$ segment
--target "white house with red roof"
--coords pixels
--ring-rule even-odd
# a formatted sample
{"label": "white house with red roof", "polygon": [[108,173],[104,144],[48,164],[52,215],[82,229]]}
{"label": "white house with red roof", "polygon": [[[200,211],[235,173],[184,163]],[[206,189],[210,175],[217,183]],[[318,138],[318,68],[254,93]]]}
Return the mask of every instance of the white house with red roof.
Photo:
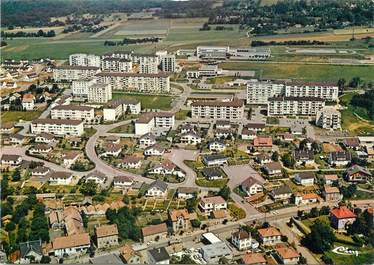
{"label": "white house with red roof", "polygon": [[347,207],[345,206],[340,206],[340,207],[332,209],[330,212],[330,217],[332,226],[336,229],[341,230],[345,230],[347,225],[351,224],[355,221],[357,216]]}

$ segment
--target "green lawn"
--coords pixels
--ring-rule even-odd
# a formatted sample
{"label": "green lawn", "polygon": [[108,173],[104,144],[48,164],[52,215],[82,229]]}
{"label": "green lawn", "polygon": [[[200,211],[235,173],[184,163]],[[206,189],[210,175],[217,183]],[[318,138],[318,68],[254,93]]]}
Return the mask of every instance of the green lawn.
{"label": "green lawn", "polygon": [[342,265],[349,264],[372,264],[374,261],[374,249],[372,248],[360,248],[358,249],[359,253],[358,256],[350,255],[351,256],[345,255],[340,255],[330,251],[325,254],[330,257],[334,262],[334,264],[340,265],[341,263]]}
{"label": "green lawn", "polygon": [[36,119],[41,115],[42,111],[3,111],[1,114],[1,121],[2,123],[13,122],[17,122],[21,119],[26,121],[30,121]]}
{"label": "green lawn", "polygon": [[207,187],[218,188],[222,188],[227,184],[228,180],[227,178],[216,180],[207,180],[204,178],[198,178],[196,179],[196,183],[198,186]]}
{"label": "green lawn", "polygon": [[349,80],[356,76],[366,81],[374,80],[373,74],[374,70],[374,66],[365,66],[367,65],[360,66],[338,65],[310,64],[284,63],[262,63],[246,61],[244,62],[226,62],[219,65],[224,69],[241,70],[252,70],[256,71],[256,75],[263,78],[274,79],[293,79],[309,81],[329,81],[336,82],[341,78]]}
{"label": "green lawn", "polygon": [[171,104],[173,99],[171,96],[149,95],[133,94],[133,93],[114,92],[116,93],[113,93],[113,99],[124,98],[131,98],[136,99],[140,101],[142,106],[142,109],[155,109],[168,110],[171,108]]}
{"label": "green lawn", "polygon": [[191,116],[191,111],[187,110],[181,110],[179,111],[175,114],[176,121],[177,120],[184,120],[188,117]]}

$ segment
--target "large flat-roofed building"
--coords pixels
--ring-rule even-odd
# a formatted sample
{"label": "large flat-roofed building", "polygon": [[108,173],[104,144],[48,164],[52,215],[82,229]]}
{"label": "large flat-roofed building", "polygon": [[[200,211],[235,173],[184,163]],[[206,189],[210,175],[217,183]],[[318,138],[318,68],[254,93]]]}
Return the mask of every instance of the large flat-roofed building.
{"label": "large flat-roofed building", "polygon": [[135,123],[135,134],[138,135],[143,135],[149,133],[155,128],[160,128],[166,130],[168,130],[174,127],[175,121],[175,115],[174,113],[164,112],[154,112],[150,113],[145,113],[139,117],[139,118]]}
{"label": "large flat-roofed building", "polygon": [[318,111],[316,117],[316,125],[322,128],[327,129],[340,129],[341,127],[341,113],[333,107],[324,107],[324,108]]}
{"label": "large flat-roofed building", "polygon": [[283,82],[279,82],[267,80],[266,81],[254,80],[250,80],[247,84],[247,104],[267,104],[269,103],[268,99],[274,97],[276,97],[282,95],[284,87],[284,83]]}
{"label": "large flat-roofed building", "polygon": [[92,54],[78,53],[76,54],[71,54],[69,57],[69,64],[73,66],[91,66],[100,67],[100,63],[101,59],[100,56]]}
{"label": "large flat-roofed building", "polygon": [[234,256],[232,252],[225,242],[216,242],[218,243],[210,244],[202,246],[200,251],[205,261],[209,264],[218,264],[220,259],[223,258],[230,259]]}
{"label": "large flat-roofed building", "polygon": [[243,118],[244,112],[244,102],[238,99],[234,99],[230,101],[196,101],[191,104],[192,110],[192,119],[210,119],[233,120],[239,120]]}
{"label": "large flat-roofed building", "polygon": [[141,104],[138,100],[134,99],[117,99],[112,101],[111,101],[106,104],[103,109],[103,117],[104,121],[114,121],[122,115],[128,111],[132,114],[139,114],[141,110]]}
{"label": "large flat-roofed building", "polygon": [[88,122],[94,119],[94,108],[88,106],[74,105],[58,105],[51,110],[51,119],[56,119],[77,120],[82,120]]}
{"label": "large flat-roofed building", "polygon": [[312,97],[275,97],[269,98],[268,111],[268,116],[287,115],[303,115],[307,116],[316,115],[318,111],[322,109],[325,105],[325,101],[323,99]]}
{"label": "large flat-roofed building", "polygon": [[230,49],[229,48],[228,46],[198,46],[196,49],[196,56],[200,58],[207,59],[226,59]]}
{"label": "large flat-roofed building", "polygon": [[143,92],[166,93],[170,93],[170,78],[168,74],[162,72],[155,74],[129,73],[107,72],[97,73],[96,77],[99,83],[107,83],[111,84],[113,90],[119,90],[132,91]]}
{"label": "large flat-roofed building", "polygon": [[106,103],[110,100],[112,99],[112,88],[110,84],[100,83],[95,83],[88,87],[88,92],[87,96],[88,102],[93,103]]}
{"label": "large flat-roofed building", "polygon": [[101,64],[101,68],[103,71],[120,72],[132,72],[132,66],[133,68],[132,62],[130,59],[124,58],[115,58],[110,57],[102,59]]}
{"label": "large flat-roofed building", "polygon": [[85,79],[74,80],[73,79],[71,89],[72,87],[72,94],[75,98],[86,99],[88,98],[88,88],[97,82],[96,81],[96,80],[92,78],[87,78]]}
{"label": "large flat-roofed building", "polygon": [[84,132],[83,121],[79,120],[54,119],[37,119],[31,122],[31,133],[35,134],[46,133],[50,133],[59,136],[65,136],[69,135],[76,136],[81,136]]}
{"label": "large flat-roofed building", "polygon": [[233,59],[253,60],[264,60],[270,58],[271,54],[271,50],[268,48],[230,48],[230,58]]}
{"label": "large flat-roofed building", "polygon": [[338,85],[331,83],[319,83],[313,82],[315,83],[309,82],[311,83],[292,82],[285,85],[284,95],[287,97],[315,97],[323,99],[330,101],[336,101],[338,98]]}
{"label": "large flat-roofed building", "polygon": [[91,66],[74,66],[65,65],[63,66],[59,66],[53,69],[53,79],[56,81],[70,81],[89,78],[93,78],[100,68],[99,67]]}

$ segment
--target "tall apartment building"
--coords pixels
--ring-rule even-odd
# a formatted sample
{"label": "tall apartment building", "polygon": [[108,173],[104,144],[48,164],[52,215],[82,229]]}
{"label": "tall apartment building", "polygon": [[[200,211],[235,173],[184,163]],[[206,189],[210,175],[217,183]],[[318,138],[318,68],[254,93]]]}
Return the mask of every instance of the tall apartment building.
{"label": "tall apartment building", "polygon": [[96,81],[96,80],[92,78],[87,78],[85,79],[74,80],[73,79],[71,89],[72,87],[72,95],[77,98],[86,99],[88,98],[88,88],[97,82]]}
{"label": "tall apartment building", "polygon": [[274,97],[269,99],[268,110],[268,116],[287,115],[305,115],[307,116],[316,115],[318,111],[322,109],[325,105],[325,101],[323,99],[312,97]]}
{"label": "tall apartment building", "polygon": [[94,119],[94,108],[88,106],[74,105],[58,105],[51,110],[51,119],[73,120],[82,120],[88,122]]}
{"label": "tall apartment building", "polygon": [[340,129],[341,127],[341,114],[339,111],[332,107],[324,107],[324,108],[318,111],[316,117],[316,125],[322,128],[327,129]]}
{"label": "tall apartment building", "polygon": [[53,134],[57,136],[81,136],[84,132],[83,121],[79,120],[53,119],[37,119],[31,122],[31,133],[33,134],[48,133]]}
{"label": "tall apartment building", "polygon": [[121,99],[117,99],[107,103],[104,107],[103,110],[103,117],[104,121],[114,121],[119,117],[128,111],[132,114],[139,114],[141,110],[141,104],[139,100],[133,99],[127,98],[129,99],[122,98]]}
{"label": "tall apartment building", "polygon": [[327,100],[328,101],[336,101],[338,98],[338,86],[332,83],[302,83],[294,82],[292,83],[288,83],[285,85],[284,96],[289,97],[315,97]]}
{"label": "tall apartment building", "polygon": [[199,119],[218,119],[235,120],[239,120],[243,118],[244,114],[244,102],[238,99],[234,99],[231,101],[196,101],[191,104],[192,110],[192,118]]}
{"label": "tall apartment building", "polygon": [[113,90],[119,90],[132,91],[143,92],[166,93],[170,92],[170,78],[168,74],[161,72],[157,74],[148,74],[128,73],[106,72],[102,72],[95,75],[99,83],[107,83],[111,84]]}
{"label": "tall apartment building", "polygon": [[175,55],[170,54],[160,55],[160,61],[161,70],[164,72],[175,72],[176,70],[176,59]]}
{"label": "tall apartment building", "polygon": [[154,54],[137,54],[131,51],[132,52],[124,51],[114,51],[116,52],[111,52],[104,55],[103,58],[118,58],[131,60],[133,64],[137,64],[139,67],[138,71],[141,73],[150,74],[154,74],[158,73],[159,57]]}
{"label": "tall apartment building", "polygon": [[135,134],[138,135],[143,135],[152,131],[152,129],[157,128],[168,130],[174,127],[175,121],[175,115],[174,113],[164,112],[152,112],[148,113],[143,113],[135,123]]}
{"label": "tall apartment building", "polygon": [[282,95],[284,87],[284,83],[282,82],[278,82],[269,80],[265,81],[255,80],[251,80],[251,81],[247,83],[247,104],[267,104],[269,103],[268,99],[274,97],[276,97]]}
{"label": "tall apartment building", "polygon": [[69,57],[69,64],[73,66],[89,66],[100,67],[100,64],[101,60],[100,56],[92,54],[76,53],[78,54],[71,54]]}
{"label": "tall apartment building", "polygon": [[87,96],[88,102],[93,103],[106,103],[112,99],[112,89],[110,84],[100,83],[97,83],[93,84],[88,87],[88,92]]}
{"label": "tall apartment building", "polygon": [[65,65],[61,66],[57,66],[57,67],[53,69],[53,79],[56,81],[70,81],[82,79],[92,78],[96,75],[95,74],[99,72],[100,67],[90,66],[72,66]]}
{"label": "tall apartment building", "polygon": [[133,65],[131,60],[127,58],[115,58],[110,57],[106,58],[103,58],[101,62],[101,68],[103,71],[120,72],[132,72],[132,69]]}

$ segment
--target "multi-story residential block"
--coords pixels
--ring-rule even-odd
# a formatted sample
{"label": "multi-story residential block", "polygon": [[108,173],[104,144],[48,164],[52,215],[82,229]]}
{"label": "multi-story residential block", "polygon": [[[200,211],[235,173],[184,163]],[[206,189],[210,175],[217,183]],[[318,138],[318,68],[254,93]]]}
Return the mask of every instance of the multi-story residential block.
{"label": "multi-story residential block", "polygon": [[104,121],[114,121],[127,112],[129,112],[132,114],[139,114],[141,110],[141,104],[139,100],[133,99],[127,98],[129,99],[119,99],[113,100],[109,102],[104,106],[103,111],[103,115]]}
{"label": "multi-story residential block", "polygon": [[325,129],[340,129],[341,127],[341,113],[333,107],[324,107],[324,108],[317,112],[316,119],[316,125]]}
{"label": "multi-story residential block", "polygon": [[285,86],[284,95],[287,97],[315,97],[329,101],[336,101],[338,98],[338,85],[331,83],[332,84],[326,83],[300,83],[295,82],[291,83],[287,83]]}
{"label": "multi-story residential block", "polygon": [[65,136],[69,135],[74,136],[81,136],[84,132],[83,121],[79,120],[54,119],[37,119],[31,122],[31,133],[35,134],[46,133],[50,133],[57,136]]}
{"label": "multi-story residential block", "polygon": [[93,103],[106,103],[110,100],[112,99],[112,88],[110,84],[106,84],[100,83],[101,84],[96,83],[89,86],[87,92],[88,92],[87,96],[88,102]]}
{"label": "multi-story residential block", "polygon": [[85,79],[74,80],[73,79],[71,89],[72,87],[72,95],[77,98],[83,99],[87,99],[88,97],[88,88],[97,82],[96,81],[96,80],[92,78],[87,78]]}
{"label": "multi-story residential block", "polygon": [[134,61],[139,64],[139,73],[148,74],[156,74],[160,71],[158,71],[159,60],[158,56],[150,54],[151,55],[141,54],[133,54],[133,61]]}
{"label": "multi-story residential block", "polygon": [[234,99],[230,101],[196,101],[191,104],[192,110],[192,119],[215,119],[238,120],[242,120],[244,113],[244,102],[238,99]]}
{"label": "multi-story residential block", "polygon": [[279,82],[267,80],[266,81],[254,80],[250,80],[247,84],[247,104],[267,104],[269,103],[268,99],[282,95],[284,88],[284,82]]}
{"label": "multi-story residential block", "polygon": [[141,92],[164,93],[169,93],[170,89],[170,78],[168,74],[163,72],[157,73],[129,73],[107,72],[102,72],[95,75],[99,83],[107,83],[111,84],[113,90],[117,90],[134,91]]}
{"label": "multi-story residential block", "polygon": [[103,71],[118,72],[132,72],[132,69],[133,65],[131,60],[130,59],[122,58],[115,58],[110,57],[102,59],[101,64],[101,68]]}
{"label": "multi-story residential block", "polygon": [[100,67],[100,64],[101,60],[100,56],[92,54],[76,53],[78,54],[71,54],[69,57],[69,64],[73,66],[89,66]]}
{"label": "multi-story residential block", "polygon": [[169,54],[165,54],[167,55],[161,55],[160,58],[161,63],[160,61],[161,70],[164,72],[176,72],[176,59],[175,55]]}
{"label": "multi-story residential block", "polygon": [[149,133],[155,128],[161,129],[168,130],[174,127],[175,121],[175,115],[174,113],[164,112],[152,112],[148,113],[143,113],[135,123],[135,134],[138,135],[143,135]]}
{"label": "multi-story residential block", "polygon": [[74,120],[81,120],[87,122],[91,122],[94,118],[94,108],[88,106],[76,105],[58,105],[51,110],[51,119]]}
{"label": "multi-story residential block", "polygon": [[325,105],[325,101],[323,99],[312,97],[275,97],[269,98],[268,111],[268,116],[287,115],[302,115],[309,116],[316,115],[318,111],[322,109]]}
{"label": "multi-story residential block", "polygon": [[53,79],[56,81],[70,81],[82,79],[93,78],[99,71],[99,67],[91,66],[74,66],[62,65],[64,66],[59,66],[53,69]]}

